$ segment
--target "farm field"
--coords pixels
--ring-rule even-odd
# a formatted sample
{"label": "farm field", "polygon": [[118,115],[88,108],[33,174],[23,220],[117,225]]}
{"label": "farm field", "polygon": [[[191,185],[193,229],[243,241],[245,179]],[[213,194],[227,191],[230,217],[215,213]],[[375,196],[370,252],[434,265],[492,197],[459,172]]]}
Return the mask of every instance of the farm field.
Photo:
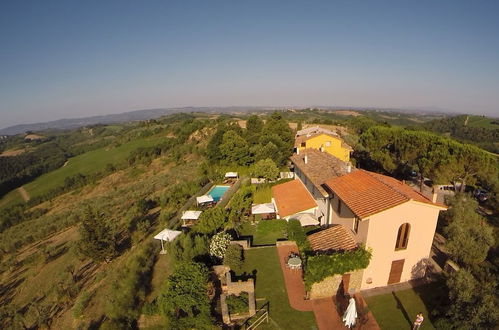
{"label": "farm field", "polygon": [[495,123],[499,123],[499,119],[494,119],[489,117],[477,116],[469,116],[468,123],[469,126],[474,127],[479,127],[491,129],[499,129],[499,124]]}
{"label": "farm field", "polygon": [[[106,147],[88,152],[69,159],[66,165],[60,168],[39,177],[33,181],[23,186],[31,198],[40,196],[54,189],[63,185],[66,178],[73,176],[79,173],[85,175],[92,175],[104,170],[108,164],[116,165],[126,160],[131,151],[135,150],[141,147],[146,147],[154,145],[160,142],[162,138],[161,136],[156,136],[136,140],[124,143],[117,147]],[[8,206],[17,203],[23,202],[22,196],[17,189],[10,192],[0,200],[0,207]]]}

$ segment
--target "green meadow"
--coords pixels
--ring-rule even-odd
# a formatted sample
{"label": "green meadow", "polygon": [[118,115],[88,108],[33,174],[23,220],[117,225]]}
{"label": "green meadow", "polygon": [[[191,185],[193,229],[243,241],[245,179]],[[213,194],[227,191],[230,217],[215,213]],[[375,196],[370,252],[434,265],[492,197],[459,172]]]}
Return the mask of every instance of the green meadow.
{"label": "green meadow", "polygon": [[[92,175],[105,170],[107,164],[117,165],[125,161],[132,151],[142,147],[148,147],[159,143],[163,137],[158,136],[143,138],[124,143],[116,147],[109,146],[88,152],[69,159],[66,165],[51,172],[45,174],[37,178],[33,181],[23,186],[31,198],[42,196],[50,191],[63,185],[66,178],[73,176],[79,173],[85,175]],[[3,207],[22,202],[22,197],[17,189],[10,192],[0,200],[0,207]]]}

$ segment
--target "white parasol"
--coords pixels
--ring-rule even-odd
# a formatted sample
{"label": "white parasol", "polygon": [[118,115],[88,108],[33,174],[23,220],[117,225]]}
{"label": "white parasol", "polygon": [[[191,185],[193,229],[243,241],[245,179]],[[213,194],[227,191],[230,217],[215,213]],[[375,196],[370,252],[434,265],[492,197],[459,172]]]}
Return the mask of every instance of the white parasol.
{"label": "white parasol", "polygon": [[355,300],[353,297],[349,299],[349,304],[347,308],[343,317],[343,322],[345,322],[345,326],[349,328],[351,328],[355,325],[356,321],[357,315]]}

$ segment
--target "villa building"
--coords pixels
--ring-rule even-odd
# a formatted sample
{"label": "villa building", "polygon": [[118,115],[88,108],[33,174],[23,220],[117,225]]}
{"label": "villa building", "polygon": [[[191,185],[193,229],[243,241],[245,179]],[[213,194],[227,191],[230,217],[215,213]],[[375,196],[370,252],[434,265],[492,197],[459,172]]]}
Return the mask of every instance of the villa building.
{"label": "villa building", "polygon": [[446,209],[445,205],[438,204],[415,191],[404,183],[388,176],[362,170],[358,170],[350,173],[327,180],[324,186],[329,194],[329,223],[342,226],[348,229],[357,243],[372,249],[373,253],[369,266],[363,271],[360,289],[368,289],[406,281],[424,276],[427,260],[429,256],[436,228],[439,212]]}

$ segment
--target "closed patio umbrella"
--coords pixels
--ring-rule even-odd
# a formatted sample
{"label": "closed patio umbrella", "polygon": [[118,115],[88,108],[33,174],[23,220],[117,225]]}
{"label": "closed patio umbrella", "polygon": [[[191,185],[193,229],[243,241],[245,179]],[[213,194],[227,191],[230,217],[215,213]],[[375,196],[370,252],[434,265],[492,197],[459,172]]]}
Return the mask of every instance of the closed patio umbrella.
{"label": "closed patio umbrella", "polygon": [[345,326],[349,328],[351,328],[355,325],[356,321],[357,315],[355,300],[353,297],[349,299],[349,304],[347,308],[343,317],[343,322],[345,322]]}

